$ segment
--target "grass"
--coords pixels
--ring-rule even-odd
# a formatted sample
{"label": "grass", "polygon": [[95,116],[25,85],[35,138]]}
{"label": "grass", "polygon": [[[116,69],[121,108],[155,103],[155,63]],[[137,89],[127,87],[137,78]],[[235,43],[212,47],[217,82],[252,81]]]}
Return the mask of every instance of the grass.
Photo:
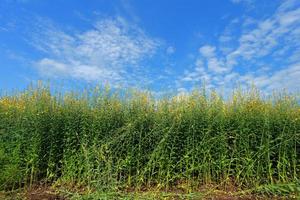
{"label": "grass", "polygon": [[86,195],[104,194],[124,192],[171,191],[188,195],[198,192],[205,186],[212,186],[219,190],[236,192],[250,190],[255,193],[268,194],[299,195],[300,159],[300,106],[298,97],[283,92],[265,96],[255,88],[243,92],[239,90],[234,91],[225,100],[215,92],[202,90],[190,94],[158,99],[153,98],[150,93],[133,91],[127,92],[114,91],[106,87],[98,87],[79,93],[64,93],[54,92],[47,86],[41,84],[13,95],[2,95],[0,99],[0,190],[7,191],[23,188],[29,188],[40,182],[55,186],[74,188],[79,192],[83,187]]}

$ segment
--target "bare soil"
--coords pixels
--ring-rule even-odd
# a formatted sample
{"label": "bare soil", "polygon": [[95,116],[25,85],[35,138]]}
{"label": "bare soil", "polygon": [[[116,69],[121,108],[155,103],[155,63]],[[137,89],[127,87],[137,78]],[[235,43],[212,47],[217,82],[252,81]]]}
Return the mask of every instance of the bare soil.
{"label": "bare soil", "polygon": [[[0,199],[14,200],[18,199],[31,200],[67,200],[69,199],[56,191],[49,186],[45,185],[38,185],[40,186],[35,186],[29,189],[22,192],[9,195],[5,195],[0,193]],[[187,199],[204,200],[272,200],[296,199],[297,198],[277,197],[273,197],[275,196],[270,197],[251,194],[238,195],[230,192],[215,191],[210,194],[205,195],[191,198],[187,196]],[[173,200],[180,199],[184,199],[182,191],[172,191],[167,198],[163,196],[160,198],[158,194],[158,199],[167,199]],[[125,192],[129,194],[135,193],[135,198],[149,196],[146,194],[150,191],[141,191],[139,194],[129,190]],[[113,199],[120,199],[117,194]]]}
{"label": "bare soil", "polygon": [[27,200],[66,200],[66,198],[60,195],[52,189],[50,187],[44,186],[38,186],[40,187],[35,187],[25,192],[24,196],[26,199]]}

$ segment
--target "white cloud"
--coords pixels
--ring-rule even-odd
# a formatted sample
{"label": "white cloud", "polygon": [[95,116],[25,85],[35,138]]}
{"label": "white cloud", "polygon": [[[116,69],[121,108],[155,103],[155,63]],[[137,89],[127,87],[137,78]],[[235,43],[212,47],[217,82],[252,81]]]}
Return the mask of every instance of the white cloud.
{"label": "white cloud", "polygon": [[[215,73],[221,73],[225,72],[229,70],[224,64],[224,61],[219,58],[218,57],[216,51],[216,47],[208,45],[204,45],[206,46],[202,46],[199,50],[200,55],[202,58],[202,59],[206,61],[207,69]],[[199,62],[198,60],[197,62]]]}
{"label": "white cloud", "polygon": [[250,73],[243,75],[239,75],[235,78],[238,78],[239,82],[244,83],[248,84],[246,85],[251,85],[253,82],[258,87],[265,90],[267,92],[271,92],[272,90],[276,90],[286,88],[284,89],[289,89],[289,91],[299,91],[300,79],[299,80],[300,74],[300,63],[295,63],[288,66],[284,69],[276,71],[269,75],[267,74],[262,74]]}
{"label": "white cloud", "polygon": [[99,21],[89,30],[72,34],[60,30],[52,25],[42,26],[36,31],[34,39],[31,43],[39,50],[46,55],[35,63],[42,75],[82,79],[88,81],[108,81],[114,84],[128,84],[130,77],[134,76],[142,70],[138,66],[141,61],[154,55],[160,45],[159,41],[148,36],[138,27],[129,23],[122,18],[104,19]]}
{"label": "white cloud", "polygon": [[169,55],[174,54],[176,50],[173,46],[169,46],[166,51],[167,54]]}
{"label": "white cloud", "polygon": [[[195,60],[194,67],[186,72],[180,77],[177,85],[181,88],[188,82],[197,84],[205,81],[216,88],[220,87],[231,88],[237,83],[245,86],[254,83],[260,88],[268,92],[275,89],[281,89],[285,88],[291,91],[300,90],[300,22],[300,1],[288,0],[283,2],[274,13],[268,17],[261,20],[256,20],[246,16],[239,23],[241,28],[239,36],[236,31],[234,33],[231,29],[236,30],[237,24],[233,28],[231,22],[218,39],[219,43],[214,46],[206,45],[200,47],[198,56]],[[241,1],[236,0],[234,3],[240,3]],[[201,68],[198,67],[201,62]]]}
{"label": "white cloud", "polygon": [[43,59],[37,62],[37,64],[39,67],[40,72],[44,74],[45,75],[52,76],[61,75],[65,75],[69,73],[68,68],[69,70],[68,66],[63,63],[57,62],[57,61],[46,58]]}
{"label": "white cloud", "polygon": [[202,46],[199,50],[199,51],[203,56],[208,58],[213,57],[214,57],[215,53],[216,47],[208,45],[204,45],[206,46]]}
{"label": "white cloud", "polygon": [[225,67],[223,62],[219,60],[216,58],[211,58],[207,60],[207,63],[208,69],[216,73],[222,73],[228,71],[228,68]]}
{"label": "white cloud", "polygon": [[227,42],[231,41],[232,37],[228,35],[222,35],[219,37],[219,41],[222,42]]}

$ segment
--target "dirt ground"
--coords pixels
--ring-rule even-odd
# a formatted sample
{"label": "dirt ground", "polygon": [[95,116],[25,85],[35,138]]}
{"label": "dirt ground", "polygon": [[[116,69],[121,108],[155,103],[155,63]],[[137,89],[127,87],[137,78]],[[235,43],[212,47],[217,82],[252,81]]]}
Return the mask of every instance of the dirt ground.
{"label": "dirt ground", "polygon": [[[271,197],[252,195],[251,194],[243,195],[238,196],[230,193],[220,192],[208,195],[202,196],[201,195],[192,197],[190,195],[189,197],[174,193],[168,197],[164,196],[156,195],[154,196],[149,193],[145,193],[141,192],[142,193],[136,193],[133,195],[128,192],[128,197],[126,194],[121,196],[115,195],[117,196],[111,196],[103,198],[106,199],[145,199],[150,200],[150,199],[179,200],[186,199],[199,200],[203,199],[204,200],[267,200],[271,200],[296,199],[297,198],[277,197]],[[64,196],[65,195],[60,194],[56,191],[50,187],[44,186],[36,186],[24,191],[19,193],[5,194],[5,195],[0,193],[0,200],[57,200],[66,200],[70,199]],[[96,195],[94,196],[93,194],[84,199],[104,199],[102,198]]]}
{"label": "dirt ground", "polygon": [[34,187],[28,190],[27,190],[20,192],[13,192],[7,193],[9,192],[3,193],[0,192],[0,200],[67,200],[67,198],[66,198],[61,195],[60,195],[52,189],[48,187],[42,186],[38,187]]}

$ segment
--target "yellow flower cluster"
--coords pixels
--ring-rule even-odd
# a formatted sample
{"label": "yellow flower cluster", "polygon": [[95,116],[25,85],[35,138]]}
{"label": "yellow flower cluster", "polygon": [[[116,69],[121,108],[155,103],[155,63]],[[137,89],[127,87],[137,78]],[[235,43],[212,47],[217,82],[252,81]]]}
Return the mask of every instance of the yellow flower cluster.
{"label": "yellow flower cluster", "polygon": [[25,108],[25,101],[22,99],[15,99],[17,98],[12,99],[7,97],[2,97],[4,98],[0,99],[0,106],[4,109],[8,109],[6,110],[13,108],[17,109],[21,111],[23,111]]}

